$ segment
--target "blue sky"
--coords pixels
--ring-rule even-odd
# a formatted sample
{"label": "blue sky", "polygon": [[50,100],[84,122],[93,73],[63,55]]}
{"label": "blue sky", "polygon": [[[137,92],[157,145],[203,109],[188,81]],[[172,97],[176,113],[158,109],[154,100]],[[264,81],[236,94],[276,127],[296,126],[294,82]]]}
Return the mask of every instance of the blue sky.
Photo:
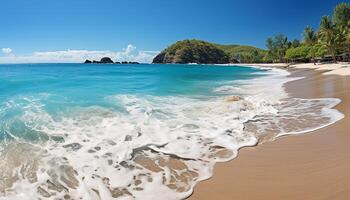
{"label": "blue sky", "polygon": [[[287,35],[290,39],[301,38],[302,31],[307,24],[317,28],[320,19],[323,15],[331,14],[336,4],[345,1],[331,0],[263,0],[217,0],[213,1],[197,0],[1,0],[0,19],[0,48],[4,51],[0,52],[0,62],[46,62],[63,60],[68,57],[67,61],[74,61],[87,53],[91,53],[92,57],[106,54],[121,59],[148,60],[159,51],[178,40],[195,38],[223,44],[241,44],[252,45],[265,48],[265,41],[267,37],[280,33]],[[75,55],[70,60],[71,53]]]}

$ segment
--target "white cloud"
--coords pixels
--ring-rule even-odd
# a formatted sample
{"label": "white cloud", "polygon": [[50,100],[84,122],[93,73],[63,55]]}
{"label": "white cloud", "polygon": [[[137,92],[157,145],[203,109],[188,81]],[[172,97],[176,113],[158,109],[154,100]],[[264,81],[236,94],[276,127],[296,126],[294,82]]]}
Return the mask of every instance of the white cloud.
{"label": "white cloud", "polygon": [[123,49],[123,50],[125,54],[129,54],[135,50],[136,50],[136,47],[131,44],[129,44],[126,49]]}
{"label": "white cloud", "polygon": [[130,44],[121,51],[113,52],[115,51],[101,51],[79,50],[52,51],[44,52],[34,52],[33,54],[25,56],[12,55],[8,54],[4,56],[0,57],[0,63],[74,63],[78,62],[79,63],[83,62],[87,59],[92,60],[99,60],[103,57],[109,57],[113,59],[111,60],[118,61],[135,61],[145,63],[150,63],[155,56],[160,52],[156,51],[136,51],[136,47]]}
{"label": "white cloud", "polygon": [[5,54],[10,54],[12,51],[12,49],[10,48],[2,48],[2,52]]}

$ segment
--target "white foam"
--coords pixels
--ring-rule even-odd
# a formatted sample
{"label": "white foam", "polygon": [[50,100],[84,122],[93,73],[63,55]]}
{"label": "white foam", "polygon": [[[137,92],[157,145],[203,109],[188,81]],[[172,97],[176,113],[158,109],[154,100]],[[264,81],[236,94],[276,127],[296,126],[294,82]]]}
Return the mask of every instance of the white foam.
{"label": "white foam", "polygon": [[[81,108],[75,108],[67,113],[62,113],[54,117],[45,111],[43,105],[40,100],[26,99],[26,106],[20,105],[24,110],[19,119],[24,122],[28,129],[46,134],[52,138],[62,138],[64,142],[51,139],[44,144],[32,144],[41,148],[42,154],[37,175],[38,181],[33,183],[24,178],[19,180],[10,188],[6,190],[6,199],[31,199],[39,194],[33,189],[39,187],[43,190],[53,195],[46,199],[62,198],[67,194],[74,199],[113,199],[113,195],[118,196],[122,199],[181,199],[190,195],[195,184],[212,176],[213,165],[217,162],[222,162],[235,158],[240,147],[256,145],[258,141],[258,135],[244,131],[244,123],[254,119],[258,116],[279,116],[279,106],[288,95],[283,88],[283,84],[291,79],[287,78],[288,72],[276,69],[269,69],[269,75],[252,80],[234,82],[234,86],[230,85],[223,86],[215,92],[235,95],[240,94],[244,99],[233,102],[226,102],[222,97],[202,99],[187,97],[160,97],[152,96],[120,95],[105,97],[108,102],[123,110],[96,106]],[[338,121],[340,115],[335,115],[332,109],[336,102],[330,101],[323,110],[322,115],[335,116],[328,121]],[[147,159],[155,165],[156,170],[151,169],[137,161],[137,158]],[[222,149],[229,149],[232,153],[219,156],[216,154]],[[176,168],[168,167],[167,162],[179,162]]]}
{"label": "white foam", "polygon": [[[295,112],[294,119],[303,117],[306,114],[312,117],[314,121],[321,120],[326,120],[327,122],[320,123],[316,125],[312,126],[313,125],[304,125],[307,127],[302,130],[288,131],[281,132],[277,134],[278,137],[287,135],[300,134],[311,132],[328,126],[333,124],[337,122],[345,117],[342,113],[335,109],[333,109],[335,106],[341,103],[341,100],[336,98],[323,98],[319,99],[294,99],[292,100],[299,101],[297,100],[305,101],[305,105],[298,105],[298,108],[301,112]],[[310,108],[313,104],[313,106],[317,105],[321,105],[321,109],[319,110],[315,109],[311,112],[307,113],[306,109]],[[296,110],[297,110],[297,107],[292,107]],[[304,108],[300,108],[301,106],[305,106]],[[308,122],[310,119],[311,120],[309,116]],[[289,109],[291,109],[290,106]]]}

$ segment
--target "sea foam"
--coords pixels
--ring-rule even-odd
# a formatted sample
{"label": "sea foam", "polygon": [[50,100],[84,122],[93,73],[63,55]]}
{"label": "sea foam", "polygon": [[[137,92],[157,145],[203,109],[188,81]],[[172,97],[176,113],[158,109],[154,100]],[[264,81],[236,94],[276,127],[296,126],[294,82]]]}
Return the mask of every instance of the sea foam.
{"label": "sea foam", "polygon": [[[115,108],[108,108],[99,106],[75,107],[67,112],[62,112],[54,116],[45,110],[45,106],[38,98],[26,97],[10,101],[1,108],[1,114],[6,114],[15,109],[21,109],[20,114],[10,119],[3,128],[12,140],[5,141],[1,146],[1,154],[0,177],[6,181],[1,182],[0,199],[94,199],[182,199],[188,197],[192,192],[195,184],[212,176],[214,166],[216,162],[223,162],[236,158],[239,148],[256,145],[260,141],[267,141],[285,134],[295,134],[317,129],[338,121],[344,116],[332,108],[341,101],[337,99],[304,99],[290,98],[283,88],[283,84],[294,79],[288,78],[288,72],[276,69],[269,69],[266,76],[252,80],[235,81],[233,86],[229,84],[213,90],[219,94],[241,96],[237,101],[228,101],[221,96],[203,99],[184,96],[119,95],[104,97]],[[11,133],[13,123],[21,124],[41,138],[40,142],[29,143]]]}

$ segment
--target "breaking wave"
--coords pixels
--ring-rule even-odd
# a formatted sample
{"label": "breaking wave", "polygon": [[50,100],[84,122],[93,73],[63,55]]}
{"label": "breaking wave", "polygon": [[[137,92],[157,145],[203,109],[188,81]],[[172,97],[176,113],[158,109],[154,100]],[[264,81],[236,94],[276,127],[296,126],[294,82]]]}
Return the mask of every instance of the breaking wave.
{"label": "breaking wave", "polygon": [[288,73],[281,70],[270,70],[268,76],[246,81],[236,81],[234,86],[229,84],[219,87],[213,91],[226,96],[210,97],[131,95],[118,95],[104,97],[111,107],[95,106],[80,107],[76,106],[66,110],[52,112],[47,109],[43,99],[47,98],[48,94],[37,97],[17,97],[0,106],[1,130],[4,134],[0,147],[0,199],[122,199],[183,199],[190,195],[195,184],[212,176],[214,166],[216,162],[224,162],[235,158],[240,148],[272,140],[281,135],[302,133],[324,127],[341,119],[343,115],[333,108],[341,101],[337,99],[306,99],[290,98],[284,91],[283,84],[291,79],[287,77]]}

